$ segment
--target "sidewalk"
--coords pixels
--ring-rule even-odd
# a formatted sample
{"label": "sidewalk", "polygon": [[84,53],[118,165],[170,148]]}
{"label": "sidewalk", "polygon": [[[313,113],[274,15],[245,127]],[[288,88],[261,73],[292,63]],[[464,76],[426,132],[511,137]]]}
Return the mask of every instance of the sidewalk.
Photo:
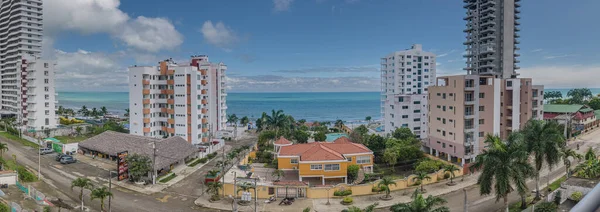
{"label": "sidewalk", "polygon": [[109,171],[113,171],[117,169],[117,162],[112,163],[110,162],[114,162],[107,159],[97,158],[96,159],[92,158],[89,154],[87,155],[79,154],[75,154],[75,158],[81,162],[83,162],[92,166]]}
{"label": "sidewalk", "polygon": [[[165,183],[160,183],[158,178],[157,180],[157,184],[153,185],[145,185],[147,186],[133,184],[123,181],[119,181],[113,180],[113,184],[130,190],[149,195],[159,192],[179,182],[184,179],[191,174],[195,172],[219,157],[216,157],[211,160],[209,160],[205,163],[196,165],[195,167],[190,167],[185,164],[182,164],[176,167],[171,171],[177,175],[177,176],[169,181]],[[226,152],[228,152],[232,147],[228,145],[224,146]],[[219,148],[217,156],[223,151]]]}

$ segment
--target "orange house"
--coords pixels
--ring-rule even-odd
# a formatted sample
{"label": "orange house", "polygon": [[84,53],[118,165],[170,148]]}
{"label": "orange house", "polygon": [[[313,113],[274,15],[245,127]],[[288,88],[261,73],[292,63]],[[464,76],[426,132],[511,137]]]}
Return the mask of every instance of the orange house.
{"label": "orange house", "polygon": [[277,155],[278,163],[278,169],[283,170],[298,170],[299,181],[317,182],[323,185],[328,181],[343,183],[347,183],[347,167],[354,164],[359,165],[364,172],[368,173],[372,173],[373,169],[373,152],[362,144],[354,143],[345,137],[341,137],[332,142],[318,142],[302,144],[298,144],[279,146]]}

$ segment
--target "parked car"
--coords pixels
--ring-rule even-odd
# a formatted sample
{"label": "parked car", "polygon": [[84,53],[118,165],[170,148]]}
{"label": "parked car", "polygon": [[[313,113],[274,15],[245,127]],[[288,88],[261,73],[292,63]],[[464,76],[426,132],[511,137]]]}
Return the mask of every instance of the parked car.
{"label": "parked car", "polygon": [[70,156],[62,153],[58,153],[55,157],[56,162],[57,161],[60,161],[63,157],[68,156]]}
{"label": "parked car", "polygon": [[54,153],[54,150],[50,148],[43,148],[39,150],[39,154],[43,155],[48,154]]}
{"label": "parked car", "polygon": [[71,156],[64,156],[60,159],[60,163],[62,164],[66,164],[75,163],[77,160]]}

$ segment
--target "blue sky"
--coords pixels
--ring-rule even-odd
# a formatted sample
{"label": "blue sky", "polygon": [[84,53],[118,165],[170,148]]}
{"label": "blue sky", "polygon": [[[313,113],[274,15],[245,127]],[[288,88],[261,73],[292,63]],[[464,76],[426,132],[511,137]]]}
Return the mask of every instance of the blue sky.
{"label": "blue sky", "polygon": [[[126,68],[132,65],[153,65],[167,57],[184,62],[193,54],[208,54],[212,62],[225,62],[228,66],[228,80],[231,92],[330,91],[379,91],[379,58],[391,52],[408,48],[415,43],[423,44],[423,48],[438,55],[438,75],[462,74],[464,48],[462,44],[465,40],[462,0],[264,0],[248,1],[130,0],[51,0],[45,2],[45,56],[57,59],[60,70],[57,76],[57,86],[59,91],[127,91]],[[520,51],[521,75],[552,88],[561,88],[579,86],[600,87],[599,83],[588,75],[600,73],[599,52],[600,28],[596,27],[600,16],[595,10],[600,7],[600,0],[581,0],[570,4],[557,0],[522,0]]]}

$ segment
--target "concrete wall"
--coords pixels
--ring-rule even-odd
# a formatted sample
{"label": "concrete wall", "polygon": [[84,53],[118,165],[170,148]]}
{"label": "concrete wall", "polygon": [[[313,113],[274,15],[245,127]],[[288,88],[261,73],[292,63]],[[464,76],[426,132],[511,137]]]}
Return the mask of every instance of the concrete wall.
{"label": "concrete wall", "polygon": [[15,185],[17,181],[17,173],[12,171],[2,171],[2,173],[0,173],[0,184],[2,184]]}

